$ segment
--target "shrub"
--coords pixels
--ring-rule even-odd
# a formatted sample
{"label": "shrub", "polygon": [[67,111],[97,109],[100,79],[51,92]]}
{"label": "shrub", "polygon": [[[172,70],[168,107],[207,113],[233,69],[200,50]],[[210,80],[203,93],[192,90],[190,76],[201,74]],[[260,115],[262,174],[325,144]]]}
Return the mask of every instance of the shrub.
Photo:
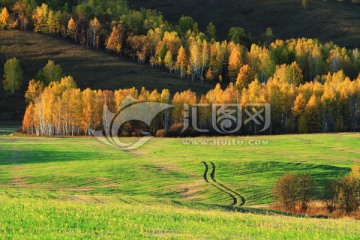
{"label": "shrub", "polygon": [[275,184],[273,190],[273,194],[278,203],[282,205],[286,210],[294,210],[296,206],[300,207],[302,211],[306,211],[311,200],[312,199],[315,187],[315,183],[310,176],[306,174],[302,174],[288,173],[281,177]]}
{"label": "shrub", "polygon": [[304,174],[299,174],[297,175],[298,181],[298,200],[300,204],[301,208],[301,210],[305,212],[307,209],[309,204],[313,197],[315,188],[315,184],[313,180],[310,175]]}
{"label": "shrub", "polygon": [[336,181],[333,181],[331,182],[325,186],[324,193],[324,199],[323,201],[325,206],[329,213],[333,213],[336,210],[337,200],[338,185]]}
{"label": "shrub", "polygon": [[174,137],[180,136],[184,127],[184,124],[182,123],[176,123],[178,124],[173,124],[170,128],[168,132],[169,136]]}
{"label": "shrub", "polygon": [[167,133],[167,136],[172,137],[192,137],[197,136],[197,132],[191,128],[189,128],[184,131],[184,124],[182,123],[175,123],[177,124],[173,124],[169,129]]}
{"label": "shrub", "polygon": [[156,133],[156,137],[161,138],[167,137],[166,136],[166,130],[162,129],[158,130]]}
{"label": "shrub", "polygon": [[359,186],[358,179],[350,175],[349,175],[342,178],[338,181],[338,188],[337,197],[341,207],[344,211],[348,214],[358,209],[360,205],[359,198],[358,199],[359,191]]}
{"label": "shrub", "polygon": [[[325,193],[324,204],[329,212],[332,213],[336,211],[338,206],[344,211],[348,214],[355,211],[359,210],[360,206],[360,167],[356,164],[352,166],[352,170],[349,175],[347,175],[340,179],[336,181],[332,182],[326,186]],[[355,215],[358,213],[354,213]]]}

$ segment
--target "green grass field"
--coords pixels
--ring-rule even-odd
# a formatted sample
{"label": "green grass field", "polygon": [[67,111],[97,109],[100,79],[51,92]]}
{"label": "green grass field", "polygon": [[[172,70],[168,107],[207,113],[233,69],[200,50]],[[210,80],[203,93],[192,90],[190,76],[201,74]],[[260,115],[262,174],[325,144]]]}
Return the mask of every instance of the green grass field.
{"label": "green grass field", "polygon": [[249,213],[234,213],[217,210],[197,210],[169,205],[149,205],[140,203],[128,204],[124,203],[100,204],[93,204],[64,201],[37,199],[13,199],[2,196],[0,205],[5,214],[0,215],[0,237],[4,239],[140,239],[358,239],[360,227],[358,222],[349,219],[339,220],[304,219],[279,216],[258,215]]}
{"label": "green grass field", "polygon": [[[327,220],[289,217],[277,212],[258,209],[259,205],[272,203],[271,189],[278,177],[288,172],[305,172],[312,175],[320,187],[325,186],[326,182],[347,174],[354,162],[360,162],[360,134],[306,135],[246,137],[242,138],[244,144],[235,146],[229,145],[188,145],[183,142],[190,139],[153,139],[148,144],[133,152],[125,152],[107,147],[93,138],[39,138],[0,136],[0,238],[5,239],[12,238],[16,239],[33,238],[45,239],[54,238],[71,239],[78,238],[125,239],[148,238],[195,239],[359,239],[360,226],[356,220]],[[243,207],[231,206],[232,200],[227,193],[218,189],[204,180],[204,162],[213,162],[216,166],[216,180],[223,185],[246,198],[246,203]],[[261,141],[263,145],[248,145],[249,141]],[[220,138],[223,142],[233,138]],[[197,142],[206,139],[196,138]]]}

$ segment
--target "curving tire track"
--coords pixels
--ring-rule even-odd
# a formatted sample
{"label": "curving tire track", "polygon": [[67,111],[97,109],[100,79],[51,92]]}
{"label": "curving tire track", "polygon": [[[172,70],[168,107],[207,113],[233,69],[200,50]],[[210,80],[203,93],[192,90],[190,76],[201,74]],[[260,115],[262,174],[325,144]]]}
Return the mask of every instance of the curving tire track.
{"label": "curving tire track", "polygon": [[222,192],[228,194],[233,201],[231,205],[234,206],[236,205],[238,201],[236,197],[232,194],[226,191],[218,185],[218,183],[213,179],[212,174],[214,174],[214,168],[210,174],[211,183],[209,180],[208,176],[207,176],[209,168],[209,165],[205,162],[203,162],[203,163],[205,167],[204,180],[209,183],[214,187],[221,191]]}
{"label": "curving tire track", "polygon": [[203,163],[205,167],[205,171],[203,177],[206,182],[209,183],[209,181],[207,177],[208,172],[209,168],[206,162],[201,162]]}
{"label": "curving tire track", "polygon": [[233,201],[234,202],[230,205],[234,206],[238,204],[239,201],[239,206],[243,206],[246,202],[246,199],[241,195],[223,184],[217,181],[215,176],[216,174],[216,165],[212,162],[210,162],[212,169],[211,173],[210,174],[210,179],[208,178],[209,166],[206,162],[201,162],[204,164],[205,168],[204,176],[204,180],[212,185],[222,192],[228,194]]}
{"label": "curving tire track", "polygon": [[210,162],[213,168],[213,171],[211,175],[213,181],[217,183],[227,190],[228,191],[237,196],[241,201],[242,202],[238,205],[241,206],[245,205],[246,201],[246,199],[241,195],[235,191],[231,189],[223,184],[219,182],[215,179],[216,167],[214,163],[212,162]]}

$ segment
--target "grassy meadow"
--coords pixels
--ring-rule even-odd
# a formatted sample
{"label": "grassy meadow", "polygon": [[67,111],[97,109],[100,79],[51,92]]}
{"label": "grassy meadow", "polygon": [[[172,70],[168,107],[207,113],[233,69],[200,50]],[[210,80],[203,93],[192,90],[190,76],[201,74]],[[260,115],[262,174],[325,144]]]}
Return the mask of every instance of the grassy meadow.
{"label": "grassy meadow", "polygon": [[[261,206],[273,203],[271,189],[277,178],[288,172],[305,172],[313,176],[319,186],[319,194],[328,181],[342,176],[348,173],[352,164],[360,161],[360,134],[300,135],[247,137],[238,138],[244,142],[240,145],[222,144],[205,144],[205,138],[196,138],[200,145],[187,144],[190,139],[154,139],[137,151],[125,152],[104,145],[93,138],[40,138],[9,136],[0,136],[0,238],[22,239],[35,237],[39,239],[60,238],[138,239],[142,238],[199,239],[335,239],[355,239],[359,237],[360,226],[357,221],[349,219],[336,220],[293,217],[274,211],[261,209]],[[243,207],[231,206],[231,197],[204,180],[204,161],[216,164],[216,180],[246,198],[246,203]],[[233,139],[229,137],[220,139],[225,143]],[[261,145],[248,144],[255,141],[262,142]]]}
{"label": "grassy meadow", "polygon": [[124,203],[99,204],[39,199],[18,199],[1,197],[1,210],[7,213],[0,216],[0,237],[4,239],[140,239],[358,239],[360,227],[358,222],[349,219],[341,220],[305,219],[280,216],[259,215],[250,213],[234,213],[217,210],[197,210],[169,205],[150,205],[139,203],[128,204]]}

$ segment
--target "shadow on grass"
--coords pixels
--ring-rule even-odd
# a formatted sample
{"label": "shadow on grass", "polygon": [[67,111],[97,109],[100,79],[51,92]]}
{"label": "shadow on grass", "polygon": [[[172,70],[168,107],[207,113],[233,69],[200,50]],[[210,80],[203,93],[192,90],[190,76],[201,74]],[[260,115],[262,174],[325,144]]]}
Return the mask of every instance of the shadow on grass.
{"label": "shadow on grass", "polygon": [[[292,172],[305,173],[310,175],[314,180],[317,186],[315,197],[318,198],[322,198],[323,196],[325,187],[332,181],[337,179],[349,173],[351,168],[345,167],[341,167],[332,165],[320,164],[305,163],[299,162],[290,162],[272,161],[268,162],[256,161],[238,164],[232,163],[220,163],[221,170],[223,175],[229,172],[233,169],[237,169],[235,173],[237,173],[242,176],[243,179],[246,179],[248,175],[250,178],[254,178],[254,174],[264,179],[271,179],[275,181],[285,174]],[[237,191],[241,192],[241,189],[236,189]],[[238,168],[240,164],[241,168]],[[253,200],[252,198],[247,200]]]}
{"label": "shadow on grass", "polygon": [[[0,145],[0,166],[18,164],[18,165],[27,164],[43,163],[60,162],[87,161],[96,160],[101,160],[106,159],[106,155],[92,151],[92,152],[81,151],[81,152],[75,150],[73,151],[54,151],[53,149],[49,150],[20,150],[2,149]],[[109,159],[112,159],[109,155]]]}

